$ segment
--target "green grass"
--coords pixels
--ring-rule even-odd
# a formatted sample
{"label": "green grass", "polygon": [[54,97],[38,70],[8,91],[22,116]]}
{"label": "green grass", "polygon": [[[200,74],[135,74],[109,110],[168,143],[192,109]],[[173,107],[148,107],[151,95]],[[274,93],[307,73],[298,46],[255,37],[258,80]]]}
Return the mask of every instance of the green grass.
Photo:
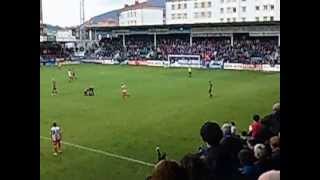
{"label": "green grass", "polygon": [[[273,104],[280,99],[280,73],[265,73],[241,71],[217,71],[193,70],[193,78],[187,78],[187,69],[174,69],[100,65],[75,65],[73,66],[64,66],[61,71],[54,67],[41,69],[41,135],[49,137],[49,130],[53,121],[57,121],[63,129],[63,140],[68,142],[102,150],[144,161],[153,163],[156,159],[155,147],[159,144],[162,150],[167,152],[169,158],[180,160],[187,152],[195,152],[202,143],[199,133],[200,126],[207,120],[212,120],[222,123],[227,120],[234,120],[239,129],[247,129],[251,118],[254,113],[264,115],[270,112]],[[53,156],[50,141],[41,139],[40,155],[41,167],[41,180],[121,180],[125,179],[138,180],[144,179],[151,172],[152,168],[131,162],[121,160],[68,146],[63,146],[63,154],[57,157]],[[121,99],[120,82],[127,82],[131,97],[125,102]],[[70,67],[76,70],[78,80],[68,83],[66,70]],[[84,97],[82,90],[92,84],[96,90],[96,97]],[[51,97],[51,78],[56,78],[59,96]],[[208,80],[214,81],[214,99],[208,99]]]}

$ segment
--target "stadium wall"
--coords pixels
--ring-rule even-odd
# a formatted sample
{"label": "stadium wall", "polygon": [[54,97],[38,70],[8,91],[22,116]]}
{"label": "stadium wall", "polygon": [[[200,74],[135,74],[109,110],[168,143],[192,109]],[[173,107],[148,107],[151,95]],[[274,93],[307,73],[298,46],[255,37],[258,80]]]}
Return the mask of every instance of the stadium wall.
{"label": "stadium wall", "polygon": [[[246,70],[253,71],[274,72],[280,72],[280,65],[260,64],[251,64],[233,63],[213,62],[211,62],[208,66],[206,65],[200,65],[202,66],[196,65],[191,65],[191,67],[196,68],[204,68],[215,69],[236,70]],[[140,66],[147,66],[162,67],[166,64],[165,63],[164,61],[154,60],[150,60],[144,61],[140,60],[137,60],[133,61],[128,61],[127,65]],[[119,62],[118,61],[108,60],[88,59],[87,60],[83,60],[81,61],[85,63],[106,64],[119,64]],[[177,63],[172,66],[169,67],[185,68],[190,66],[188,63]]]}

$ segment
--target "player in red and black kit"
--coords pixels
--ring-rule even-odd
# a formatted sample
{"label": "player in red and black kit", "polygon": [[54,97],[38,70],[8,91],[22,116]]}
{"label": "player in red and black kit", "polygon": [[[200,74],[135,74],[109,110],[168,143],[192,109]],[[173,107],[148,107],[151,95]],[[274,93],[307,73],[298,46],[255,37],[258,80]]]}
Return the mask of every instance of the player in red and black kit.
{"label": "player in red and black kit", "polygon": [[210,80],[209,82],[209,90],[208,91],[210,99],[211,98],[213,97],[213,84]]}
{"label": "player in red and black kit", "polygon": [[52,87],[53,85],[52,92],[52,96],[54,96],[58,94],[56,83],[56,82],[53,78],[52,80]]}

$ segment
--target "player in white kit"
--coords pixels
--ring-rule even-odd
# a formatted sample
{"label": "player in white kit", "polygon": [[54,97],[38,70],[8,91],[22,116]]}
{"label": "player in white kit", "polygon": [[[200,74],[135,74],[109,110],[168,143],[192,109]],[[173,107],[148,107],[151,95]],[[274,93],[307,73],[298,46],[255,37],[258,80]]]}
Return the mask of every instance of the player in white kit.
{"label": "player in white kit", "polygon": [[53,155],[58,156],[56,155],[59,155],[57,154],[62,152],[61,149],[61,141],[62,135],[61,128],[54,122],[52,127],[51,128],[51,137],[53,145],[53,149],[54,151]]}

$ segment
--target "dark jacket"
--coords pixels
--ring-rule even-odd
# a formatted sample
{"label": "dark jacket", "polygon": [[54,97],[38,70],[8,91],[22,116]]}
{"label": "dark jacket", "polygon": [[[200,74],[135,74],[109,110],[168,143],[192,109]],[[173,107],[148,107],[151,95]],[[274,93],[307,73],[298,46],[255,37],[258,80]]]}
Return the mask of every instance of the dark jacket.
{"label": "dark jacket", "polygon": [[271,160],[271,168],[276,170],[280,170],[280,149],[277,150],[273,152],[272,151]]}
{"label": "dark jacket", "polygon": [[217,146],[208,148],[203,152],[201,153],[204,155],[205,163],[209,170],[209,179],[212,180],[235,180],[239,179],[240,174],[238,170],[239,166],[238,165],[238,160],[235,160],[235,156],[233,155],[234,151],[228,151],[229,146],[228,148],[227,142],[224,142],[227,144],[221,144]]}

